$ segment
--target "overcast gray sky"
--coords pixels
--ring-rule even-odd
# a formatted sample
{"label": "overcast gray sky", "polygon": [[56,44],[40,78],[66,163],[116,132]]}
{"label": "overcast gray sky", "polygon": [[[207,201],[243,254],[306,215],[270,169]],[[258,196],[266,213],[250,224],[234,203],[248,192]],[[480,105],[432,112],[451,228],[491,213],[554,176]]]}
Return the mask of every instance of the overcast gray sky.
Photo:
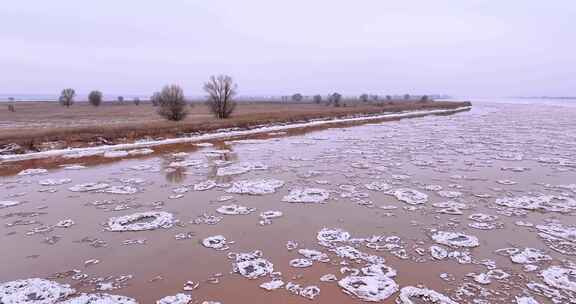
{"label": "overcast gray sky", "polygon": [[576,0],[396,0],[284,0],[229,0],[207,1],[108,0],[87,1],[71,0],[5,0],[0,7],[0,93],[54,93],[71,86],[81,94],[95,88],[111,94],[149,93],[168,83],[181,84],[189,95],[200,95],[202,82],[212,74],[229,73],[239,84],[240,93],[246,95],[256,94],[325,93],[336,90],[346,94],[373,93],[444,93],[469,96],[552,95],[576,95]]}

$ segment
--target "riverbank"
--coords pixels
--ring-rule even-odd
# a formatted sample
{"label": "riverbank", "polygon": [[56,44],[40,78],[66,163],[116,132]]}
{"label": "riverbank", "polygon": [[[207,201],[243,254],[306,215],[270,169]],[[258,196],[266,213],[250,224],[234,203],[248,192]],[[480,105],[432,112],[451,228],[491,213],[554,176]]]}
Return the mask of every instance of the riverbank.
{"label": "riverbank", "polygon": [[232,118],[224,120],[214,120],[205,106],[199,105],[190,109],[190,115],[182,122],[170,122],[162,120],[155,114],[156,108],[146,104],[138,106],[132,104],[114,105],[104,105],[96,109],[87,104],[78,104],[66,109],[51,103],[29,103],[18,105],[16,112],[3,111],[0,115],[0,151],[4,150],[3,154],[19,154],[61,149],[91,147],[127,144],[144,141],[148,142],[164,140],[172,138],[180,138],[226,130],[234,131],[251,129],[264,126],[308,122],[318,120],[336,119],[392,113],[446,109],[455,109],[470,106],[469,102],[395,102],[385,105],[361,105],[337,108],[311,104],[274,104],[270,103],[242,104]]}

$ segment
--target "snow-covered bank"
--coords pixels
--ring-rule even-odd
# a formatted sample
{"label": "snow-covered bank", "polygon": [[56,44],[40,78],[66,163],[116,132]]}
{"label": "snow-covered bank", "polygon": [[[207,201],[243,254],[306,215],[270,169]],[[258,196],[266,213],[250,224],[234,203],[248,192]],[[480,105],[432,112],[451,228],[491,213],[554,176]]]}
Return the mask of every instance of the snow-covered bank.
{"label": "snow-covered bank", "polygon": [[263,133],[284,131],[294,129],[327,125],[339,123],[368,121],[384,119],[394,119],[416,117],[426,115],[454,113],[471,109],[471,106],[449,109],[420,111],[412,111],[400,113],[395,113],[347,118],[333,119],[328,119],[284,125],[274,125],[251,129],[234,131],[224,131],[187,137],[175,138],[152,141],[147,141],[124,144],[110,145],[93,147],[61,149],[21,154],[4,155],[0,155],[0,162],[9,162],[65,156],[90,156],[99,155],[109,151],[147,148],[164,145],[188,143],[193,143],[205,141],[226,139]]}

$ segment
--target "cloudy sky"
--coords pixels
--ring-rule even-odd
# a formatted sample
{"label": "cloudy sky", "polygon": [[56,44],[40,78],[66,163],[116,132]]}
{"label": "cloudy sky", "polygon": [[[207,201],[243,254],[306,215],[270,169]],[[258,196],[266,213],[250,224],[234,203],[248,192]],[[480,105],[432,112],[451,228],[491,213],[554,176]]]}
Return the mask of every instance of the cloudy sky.
{"label": "cloudy sky", "polygon": [[346,94],[373,93],[387,94],[414,93],[442,93],[471,96],[576,95],[576,0],[542,0],[347,0],[221,0],[217,1],[185,0],[107,0],[89,1],[67,0],[6,0],[0,7],[0,94],[25,93],[38,94],[59,92],[63,87],[74,87],[80,94],[96,88],[110,94],[147,94],[168,83],[181,84],[189,95],[201,95],[201,85],[210,75],[224,73],[234,77],[243,95],[341,92]]}

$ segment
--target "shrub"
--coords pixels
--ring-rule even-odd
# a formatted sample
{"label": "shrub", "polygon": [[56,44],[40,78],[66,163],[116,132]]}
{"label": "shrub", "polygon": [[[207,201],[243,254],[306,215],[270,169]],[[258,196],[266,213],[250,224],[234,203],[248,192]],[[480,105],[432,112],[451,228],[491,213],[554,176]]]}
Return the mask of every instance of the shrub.
{"label": "shrub", "polygon": [[140,105],[141,101],[140,102],[140,98],[137,97],[133,99],[133,101],[136,106]]}
{"label": "shrub", "polygon": [[420,102],[425,103],[431,100],[430,99],[427,95],[424,95],[420,98]]}
{"label": "shrub", "polygon": [[338,93],[334,93],[329,96],[329,104],[331,104],[335,107],[340,107],[341,105],[342,95]]}
{"label": "shrub", "polygon": [[67,89],[63,89],[59,98],[59,101],[62,106],[69,107],[74,103],[74,99],[75,95],[76,94],[74,89],[70,88],[65,88]]}
{"label": "shrub", "polygon": [[99,91],[95,90],[96,91],[91,91],[88,96],[88,100],[91,105],[95,106],[96,107],[101,105],[102,99],[103,94]]}
{"label": "shrub", "polygon": [[322,102],[322,96],[320,95],[314,95],[313,98],[314,103],[319,104]]}
{"label": "shrub", "polygon": [[8,111],[11,112],[15,112],[15,106],[13,104],[9,104],[8,107]]}
{"label": "shrub", "polygon": [[363,103],[368,102],[369,98],[369,95],[367,94],[363,94],[359,96],[360,101],[365,102]]}
{"label": "shrub", "polygon": [[301,102],[303,99],[303,95],[299,93],[296,93],[291,96],[292,101],[297,102]]}
{"label": "shrub", "polygon": [[203,88],[208,94],[207,104],[210,108],[211,112],[219,119],[224,119],[229,117],[235,109],[237,103],[232,99],[236,94],[237,85],[233,81],[231,77],[226,75],[221,75],[217,76],[211,76],[208,82],[205,83]]}
{"label": "shrub", "polygon": [[124,97],[122,96],[118,96],[117,98],[118,102],[122,104],[124,101]]}
{"label": "shrub", "polygon": [[160,102],[160,92],[155,92],[150,98],[150,100],[152,104],[154,107],[159,106]]}
{"label": "shrub", "polygon": [[173,121],[179,121],[185,118],[188,113],[186,107],[186,103],[183,91],[181,87],[177,85],[170,85],[164,87],[158,95],[159,99],[158,98],[159,105],[158,114],[168,120]]}

